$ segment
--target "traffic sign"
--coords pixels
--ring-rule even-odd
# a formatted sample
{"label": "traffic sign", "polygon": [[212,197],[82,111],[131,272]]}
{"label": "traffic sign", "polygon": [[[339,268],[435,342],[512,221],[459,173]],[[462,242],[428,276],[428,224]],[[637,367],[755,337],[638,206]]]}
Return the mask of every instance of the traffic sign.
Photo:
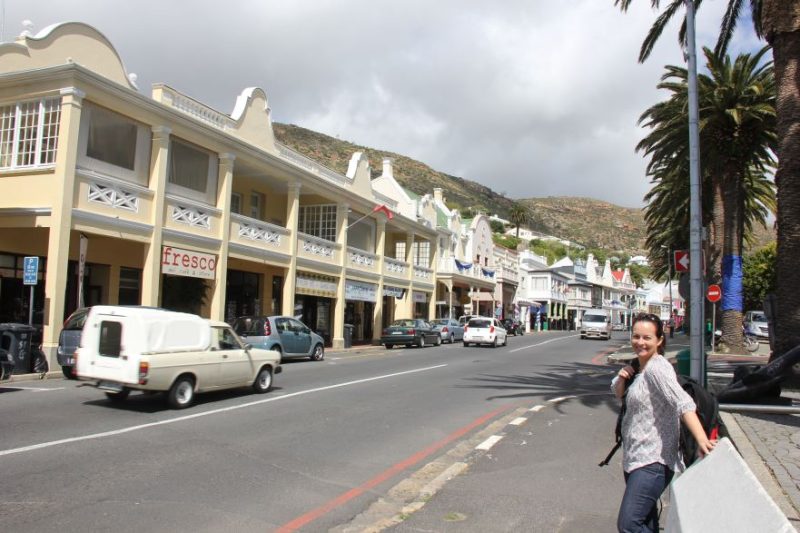
{"label": "traffic sign", "polygon": [[720,300],[722,295],[722,291],[719,285],[713,284],[707,287],[707,298],[710,302],[714,303]]}
{"label": "traffic sign", "polygon": [[39,257],[35,256],[33,257],[24,257],[23,268],[24,285],[37,285],[38,281]]}
{"label": "traffic sign", "polygon": [[690,258],[688,250],[674,250],[674,266],[676,272],[689,272]]}

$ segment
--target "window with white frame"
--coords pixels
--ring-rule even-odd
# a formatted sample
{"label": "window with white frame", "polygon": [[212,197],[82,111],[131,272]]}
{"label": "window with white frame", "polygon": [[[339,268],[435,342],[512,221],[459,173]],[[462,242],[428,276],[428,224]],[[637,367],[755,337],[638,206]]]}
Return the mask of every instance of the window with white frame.
{"label": "window with white frame", "polygon": [[301,206],[299,212],[298,231],[314,236],[331,241],[336,241],[336,205],[331,204],[329,205],[313,205]]}
{"label": "window with white frame", "polygon": [[60,119],[60,98],[50,98],[0,106],[0,168],[7,169],[41,166],[55,163]]}
{"label": "window with white frame", "polygon": [[137,124],[117,113],[98,107],[91,107],[88,129],[88,137],[86,151],[86,156],[120,167],[134,171],[136,155],[138,129]]}
{"label": "window with white frame", "polygon": [[241,214],[242,195],[239,193],[231,193],[231,200],[230,209],[231,213]]}
{"label": "window with white frame", "polygon": [[406,242],[401,241],[396,243],[395,244],[395,258],[399,261],[406,262]]}
{"label": "window with white frame", "polygon": [[414,251],[414,264],[418,266],[429,267],[430,263],[430,241],[415,241],[413,249]]}

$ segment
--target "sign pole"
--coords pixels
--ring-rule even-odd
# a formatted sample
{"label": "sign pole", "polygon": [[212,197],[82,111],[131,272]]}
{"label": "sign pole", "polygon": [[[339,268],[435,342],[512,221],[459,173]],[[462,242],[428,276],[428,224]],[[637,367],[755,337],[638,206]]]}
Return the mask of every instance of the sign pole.
{"label": "sign pole", "polygon": [[33,319],[34,301],[34,285],[30,285],[30,291],[29,314],[29,321],[27,325],[32,326]]}
{"label": "sign pole", "polygon": [[711,352],[714,353],[716,349],[716,306],[715,302],[712,306],[712,321],[711,344]]}

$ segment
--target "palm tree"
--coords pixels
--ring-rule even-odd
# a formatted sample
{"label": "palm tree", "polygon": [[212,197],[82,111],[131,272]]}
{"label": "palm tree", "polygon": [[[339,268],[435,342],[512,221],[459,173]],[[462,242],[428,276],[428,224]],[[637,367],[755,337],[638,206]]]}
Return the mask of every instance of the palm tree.
{"label": "palm tree", "polygon": [[[766,39],[773,49],[777,101],[776,106],[778,142],[777,152],[778,166],[775,179],[778,190],[777,223],[777,248],[776,273],[777,279],[775,332],[775,350],[772,357],[779,355],[800,344],[800,301],[796,296],[800,290],[800,277],[795,275],[796,266],[800,261],[800,172],[800,97],[796,88],[797,65],[800,60],[800,0],[749,0],[754,28],[757,35]],[[667,24],[687,0],[672,0],[659,16],[644,41],[639,58],[640,63],[644,61]],[[716,48],[720,56],[724,53],[739,19],[739,14],[745,3],[741,0],[728,0],[728,7],[721,23],[721,29]],[[613,0],[625,12],[633,0]],[[680,43],[685,43],[685,19],[679,34]],[[653,8],[659,8],[660,0],[650,0]],[[698,8],[703,0],[693,0]]]}
{"label": "palm tree", "polygon": [[510,209],[510,220],[516,227],[516,238],[519,239],[520,226],[527,223],[530,219],[530,211],[528,207],[518,202],[514,202]]}
{"label": "palm tree", "polygon": [[[774,164],[772,153],[776,147],[775,96],[773,69],[770,63],[761,64],[767,47],[754,55],[742,54],[732,63],[729,57],[719,58],[707,47],[705,53],[709,74],[698,76],[698,88],[701,156],[703,160],[704,222],[711,227],[709,258],[710,267],[709,280],[723,283],[722,321],[723,341],[733,349],[742,350],[741,318],[742,314],[741,268],[743,238],[754,222],[762,222],[775,203],[774,189],[767,176]],[[639,120],[653,130],[636,148],[652,158],[647,170],[657,183],[646,199],[650,202],[645,214],[648,225],[648,244],[656,257],[661,255],[656,248],[664,244],[671,248],[685,242],[688,217],[688,121],[686,115],[688,99],[688,73],[685,68],[669,66],[658,87],[670,91],[670,98],[648,109]]]}

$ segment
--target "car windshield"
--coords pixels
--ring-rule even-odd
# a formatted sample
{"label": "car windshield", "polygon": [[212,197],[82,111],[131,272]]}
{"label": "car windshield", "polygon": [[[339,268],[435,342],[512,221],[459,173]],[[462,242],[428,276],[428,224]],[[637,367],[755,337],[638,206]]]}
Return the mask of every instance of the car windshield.
{"label": "car windshield", "polygon": [[244,336],[253,335],[257,334],[256,328],[257,324],[257,319],[250,317],[240,317],[235,320],[232,327],[236,334]]}
{"label": "car windshield", "polygon": [[414,327],[415,325],[415,321],[413,320],[396,320],[392,325],[392,326],[399,327]]}
{"label": "car windshield", "polygon": [[486,328],[490,327],[491,323],[491,321],[487,319],[472,319],[471,321],[470,319],[468,326],[474,328]]}
{"label": "car windshield", "polygon": [[603,315],[592,315],[588,314],[583,317],[583,321],[586,322],[605,322],[607,318]]}
{"label": "car windshield", "polygon": [[437,319],[432,322],[433,325],[447,325],[449,324],[449,320],[447,319]]}
{"label": "car windshield", "polygon": [[767,320],[764,314],[762,313],[752,313],[750,320],[753,322],[767,322]]}

